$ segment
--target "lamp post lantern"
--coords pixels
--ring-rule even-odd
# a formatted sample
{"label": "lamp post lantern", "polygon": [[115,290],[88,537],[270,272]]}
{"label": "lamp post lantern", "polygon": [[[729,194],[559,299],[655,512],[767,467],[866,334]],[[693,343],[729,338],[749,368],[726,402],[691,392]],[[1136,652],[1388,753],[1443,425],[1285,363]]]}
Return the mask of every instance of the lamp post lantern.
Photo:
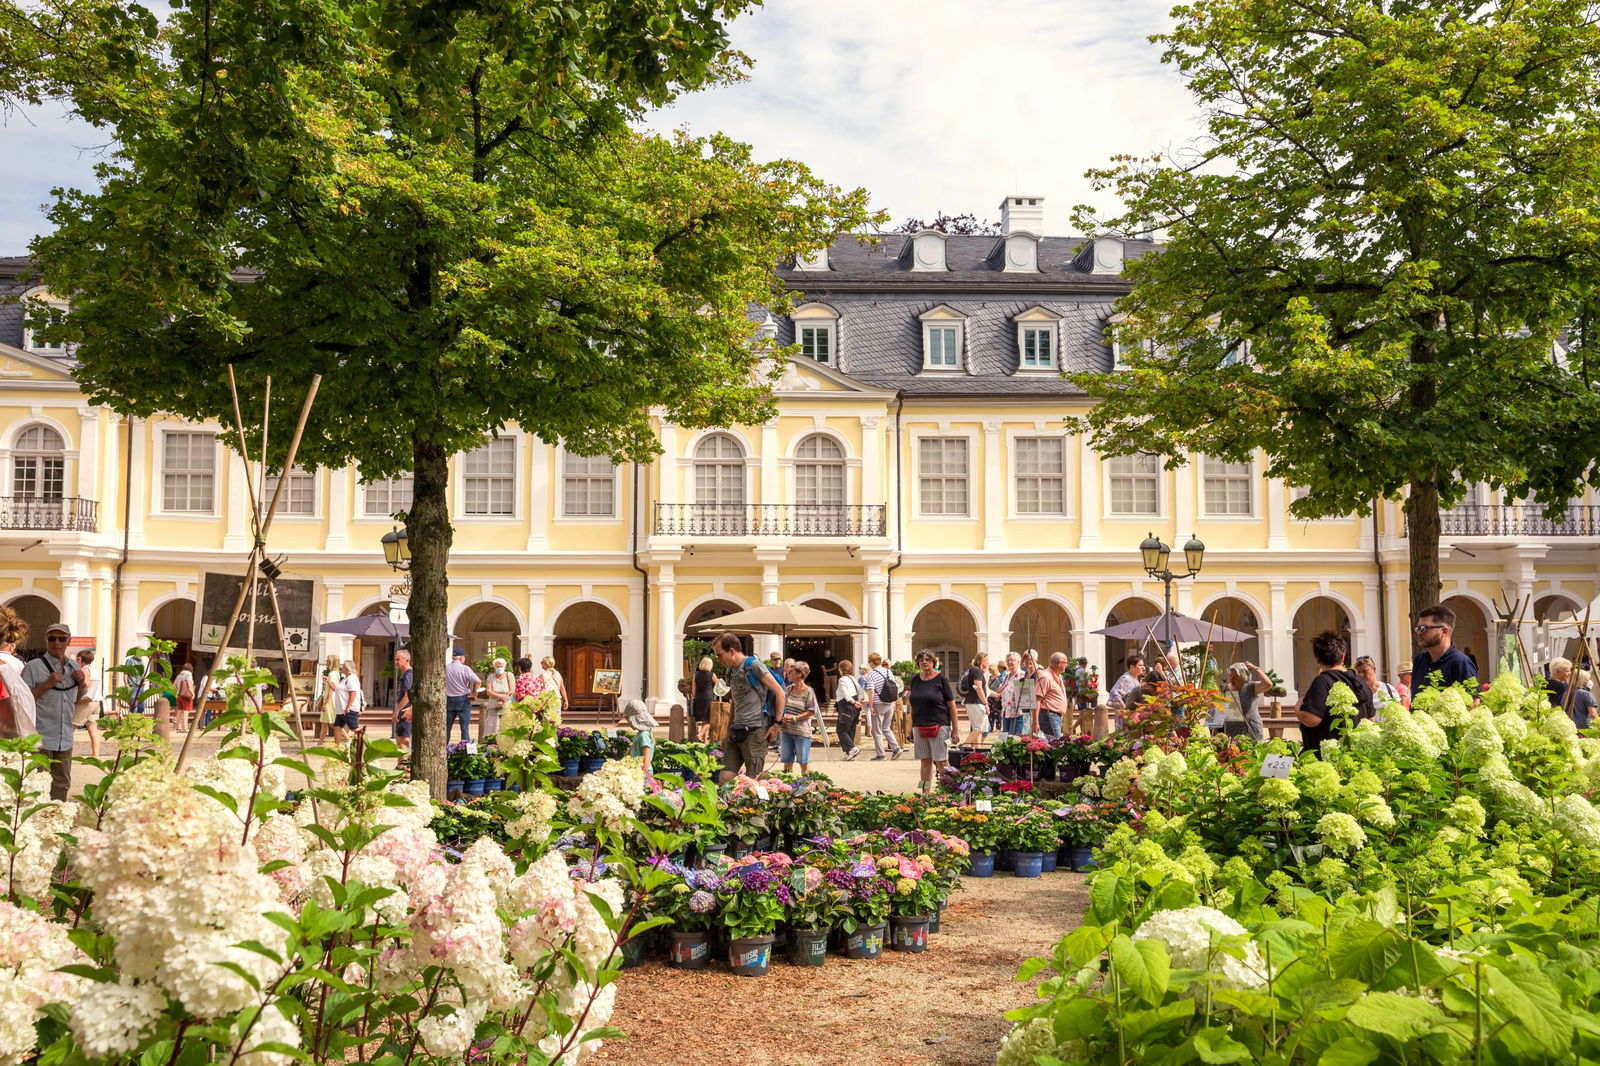
{"label": "lamp post lantern", "polygon": [[1140,544],[1141,561],[1149,577],[1162,580],[1164,588],[1164,608],[1161,639],[1163,651],[1171,644],[1172,581],[1195,577],[1202,569],[1205,546],[1194,534],[1182,548],[1187,568],[1187,572],[1175,573],[1170,568],[1171,548],[1152,533]]}
{"label": "lamp post lantern", "polygon": [[408,571],[411,563],[411,554],[408,528],[397,527],[382,536],[381,541],[386,559],[393,570]]}

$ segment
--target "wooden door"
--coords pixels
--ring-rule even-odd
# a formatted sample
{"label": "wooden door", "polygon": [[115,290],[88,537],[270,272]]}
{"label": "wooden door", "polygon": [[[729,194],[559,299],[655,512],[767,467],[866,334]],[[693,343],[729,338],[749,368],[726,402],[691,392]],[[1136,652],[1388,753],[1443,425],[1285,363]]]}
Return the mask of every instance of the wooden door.
{"label": "wooden door", "polygon": [[574,707],[595,710],[611,707],[611,697],[593,692],[594,673],[598,669],[614,669],[620,651],[618,644],[575,642],[556,649],[559,667],[566,684],[569,697]]}

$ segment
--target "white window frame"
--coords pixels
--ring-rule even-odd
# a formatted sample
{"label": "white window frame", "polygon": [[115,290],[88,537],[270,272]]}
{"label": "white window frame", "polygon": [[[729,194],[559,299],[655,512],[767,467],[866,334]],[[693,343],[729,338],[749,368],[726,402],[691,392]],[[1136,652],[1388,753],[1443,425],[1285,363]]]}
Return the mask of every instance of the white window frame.
{"label": "white window frame", "polygon": [[[912,439],[913,453],[912,485],[913,495],[913,512],[918,522],[943,522],[968,523],[977,521],[975,472],[978,458],[978,444],[975,432],[931,429],[913,433]],[[928,441],[960,440],[965,442],[967,462],[964,478],[966,482],[966,509],[962,512],[928,512],[923,501],[923,449]],[[952,475],[932,475],[948,479]]]}
{"label": "white window frame", "polygon": [[[507,432],[491,438],[478,447],[491,447],[495,441],[509,441],[513,456],[512,472],[511,513],[468,513],[466,506],[466,493],[468,477],[466,461],[470,451],[459,452],[455,457],[455,491],[452,512],[455,520],[479,524],[504,523],[520,520],[524,513],[524,498],[527,483],[522,433]],[[505,474],[469,475],[473,476],[505,477]]]}
{"label": "white window frame", "polygon": [[[1200,493],[1200,515],[1212,519],[1243,521],[1257,519],[1259,512],[1259,497],[1257,469],[1254,459],[1244,463],[1227,463],[1210,456],[1203,456],[1201,460]],[[1225,510],[1215,511],[1211,509],[1207,487],[1214,481],[1234,482],[1244,481],[1247,493],[1246,509],[1242,511]],[[1245,467],[1244,473],[1220,468],[1238,466]],[[1224,496],[1228,495],[1225,487]]]}
{"label": "white window frame", "polygon": [[25,294],[23,299],[24,315],[24,324],[22,340],[22,348],[30,353],[50,357],[67,355],[71,353],[72,346],[66,343],[44,346],[36,343],[33,329],[26,324],[31,313],[30,301],[41,301],[56,309],[68,310],[69,306],[65,301],[54,298],[45,288],[38,287]]}
{"label": "white window frame", "polygon": [[[220,428],[213,426],[160,427],[155,436],[156,464],[152,487],[152,514],[173,518],[204,519],[217,517],[219,513],[219,501],[223,494],[223,475],[225,470],[230,478],[238,474],[229,463],[217,458],[222,449],[219,440]],[[195,436],[210,436],[212,448],[212,497],[210,510],[169,510],[166,505],[167,454],[166,450],[167,438],[178,435]]]}
{"label": "white window frame", "polygon": [[[404,508],[397,508],[393,506],[394,501],[393,496],[394,482],[410,482],[412,499],[414,500],[414,474],[408,473],[390,478],[380,478],[370,482],[358,480],[361,498],[357,519],[378,522],[393,521],[393,514],[400,510],[409,511],[412,505],[408,503]],[[389,509],[379,512],[372,511],[368,493],[375,484],[384,484],[390,495],[388,501]]]}
{"label": "white window frame", "polygon": [[[736,509],[740,516],[749,514],[753,499],[750,473],[753,459],[757,459],[748,444],[732,433],[712,431],[694,440],[686,458],[688,465],[688,485],[692,514],[699,515],[699,508],[703,507],[731,513]],[[738,503],[724,503],[720,499],[712,500],[700,498],[696,467],[703,464],[709,466],[738,466],[740,470],[741,497]],[[740,452],[737,457],[726,456],[701,460],[699,450],[715,437],[721,437],[733,442]]]}
{"label": "white window frame", "polygon": [[1131,456],[1109,456],[1102,459],[1103,483],[1104,518],[1109,521],[1123,521],[1142,522],[1166,517],[1167,495],[1166,487],[1167,473],[1159,456],[1153,456],[1155,463],[1156,506],[1154,512],[1126,512],[1113,510],[1113,499],[1112,488],[1114,479],[1118,477],[1139,476],[1116,472],[1113,467],[1118,460],[1132,458]]}
{"label": "white window frame", "polygon": [[[821,512],[837,506],[842,511],[850,505],[852,488],[851,461],[846,444],[833,435],[818,430],[802,434],[795,442],[791,462],[793,467],[792,490],[789,498],[796,507],[809,507]],[[841,471],[841,497],[837,504],[803,500],[801,496],[801,474],[808,468],[835,467]],[[825,441],[838,449],[838,457],[816,458],[801,456],[802,449],[812,440]]]}
{"label": "white window frame", "polygon": [[836,354],[834,342],[835,331],[832,323],[802,322],[797,327],[797,342],[801,347],[800,355],[823,365],[834,365]]}
{"label": "white window frame", "polygon": [[[1057,332],[1052,327],[1031,324],[1019,327],[1019,371],[1054,371],[1058,369]],[[1045,349],[1042,353],[1036,350],[1030,353],[1030,347]]]}
{"label": "white window frame", "polygon": [[[1059,522],[1072,518],[1074,511],[1072,496],[1072,469],[1075,438],[1069,435],[1055,434],[1028,428],[1019,428],[1007,431],[1006,444],[1008,458],[1007,483],[1007,521],[1032,522]],[[1024,474],[1019,471],[1020,452],[1023,446],[1021,442],[1034,440],[1056,441],[1060,443],[1062,453],[1061,488],[1061,510],[1032,512],[1019,510],[1020,495],[1019,484],[1022,477],[1047,477],[1048,475]]]}
{"label": "white window frame", "polygon": [[[297,464],[289,470],[289,484],[280,505],[277,517],[286,520],[309,520],[321,517],[320,510],[321,495],[318,483],[319,477]],[[308,482],[310,489],[310,509],[305,511],[293,511],[288,508],[297,482],[303,486]],[[271,500],[278,475],[267,474],[260,503],[264,511]]]}
{"label": "white window frame", "polygon": [[[1016,374],[1021,375],[1059,376],[1063,368],[1062,343],[1060,327],[1061,317],[1041,306],[1036,305],[1014,316],[1012,320],[1016,328],[1017,357]],[[1027,364],[1028,333],[1042,330],[1047,337],[1050,348],[1049,363],[1042,365],[1031,365]]]}
{"label": "white window frame", "polygon": [[[75,452],[67,447],[68,440],[61,429],[46,422],[34,420],[24,424],[15,435],[13,444],[7,455],[9,477],[5,485],[6,494],[16,498],[43,501],[58,501],[70,498],[69,489],[73,486],[70,478]],[[53,496],[36,492],[28,496],[18,490],[19,464],[26,460],[40,461],[40,465],[51,460],[59,460],[61,492]],[[53,450],[24,446],[24,436],[36,430],[55,435],[61,446]],[[36,470],[35,483],[42,480]]]}
{"label": "white window frame", "polygon": [[[922,324],[922,334],[923,372],[942,374],[956,374],[965,372],[966,362],[966,316],[945,305],[940,304],[919,316]],[[935,330],[953,330],[953,362],[933,364],[933,335]]]}
{"label": "white window frame", "polygon": [[[556,471],[557,483],[557,500],[556,521],[563,523],[591,525],[600,524],[614,524],[621,521],[622,504],[618,481],[618,467],[606,456],[589,457],[577,455],[559,448],[555,453],[559,464]],[[569,511],[567,485],[569,478],[591,481],[609,480],[611,495],[611,513],[606,515],[590,514],[574,514]],[[594,460],[603,460],[610,464],[609,479],[600,474],[586,472],[568,474],[568,460],[587,462]]]}
{"label": "white window frame", "polygon": [[815,359],[804,351],[804,333],[808,330],[816,330],[825,336],[828,349],[828,358],[824,360],[813,360],[821,365],[842,369],[840,345],[840,325],[841,317],[838,311],[829,305],[821,303],[807,303],[796,309],[790,316],[794,327],[794,338],[800,358]]}

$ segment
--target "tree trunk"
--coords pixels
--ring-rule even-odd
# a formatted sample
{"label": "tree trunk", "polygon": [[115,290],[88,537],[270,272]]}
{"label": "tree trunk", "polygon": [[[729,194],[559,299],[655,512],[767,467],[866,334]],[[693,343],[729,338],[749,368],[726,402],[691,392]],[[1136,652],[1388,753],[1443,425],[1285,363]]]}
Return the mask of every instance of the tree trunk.
{"label": "tree trunk", "polygon": [[1410,494],[1406,506],[1409,531],[1410,566],[1409,588],[1410,632],[1423,610],[1438,603],[1441,586],[1439,556],[1440,532],[1439,488],[1435,478],[1413,480],[1410,484]]}
{"label": "tree trunk", "polygon": [[412,778],[427,781],[434,798],[443,799],[446,793],[445,667],[450,660],[450,635],[448,631],[447,563],[454,533],[449,513],[448,478],[448,457],[442,448],[418,435],[413,437],[413,500],[407,523],[411,552],[410,643],[414,673]]}

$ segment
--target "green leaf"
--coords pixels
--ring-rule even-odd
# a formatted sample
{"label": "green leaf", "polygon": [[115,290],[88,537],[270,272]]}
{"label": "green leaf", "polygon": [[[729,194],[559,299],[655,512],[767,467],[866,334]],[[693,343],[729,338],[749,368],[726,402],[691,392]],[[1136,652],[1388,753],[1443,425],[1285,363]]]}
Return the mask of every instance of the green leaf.
{"label": "green leaf", "polygon": [[1029,981],[1050,965],[1049,961],[1043,958],[1036,957],[1025,960],[1019,968],[1015,979],[1019,981]]}
{"label": "green leaf", "polygon": [[1347,1036],[1339,1039],[1329,1046],[1318,1060],[1318,1066],[1368,1066],[1379,1057],[1379,1048],[1365,1038],[1354,1036]]}
{"label": "green leaf", "polygon": [[1573,1014],[1562,1005],[1560,994],[1544,973],[1524,967],[1509,971],[1485,964],[1483,971],[1486,996],[1498,1002],[1495,1011],[1496,1016],[1507,1018],[1515,1028],[1523,1032],[1539,1051],[1552,1055],[1563,1055],[1570,1049],[1574,1034]]}
{"label": "green leaf", "polygon": [[1195,1050],[1202,1062],[1210,1064],[1226,1064],[1252,1061],[1253,1057],[1250,1051],[1246,1046],[1229,1036],[1225,1029],[1211,1028],[1196,1033],[1193,1039]]}
{"label": "green leaf", "polygon": [[1096,926],[1084,924],[1074,930],[1064,938],[1064,944],[1069,957],[1075,966],[1082,967],[1099,958],[1107,949],[1107,936],[1106,931]]}
{"label": "green leaf", "polygon": [[1403,1041],[1414,1039],[1427,1034],[1443,1024],[1447,1018],[1440,1009],[1427,1001],[1404,995],[1387,992],[1371,993],[1349,1008],[1345,1015],[1347,1021],[1361,1028]]}
{"label": "green leaf", "polygon": [[1335,977],[1357,979],[1368,985],[1377,984],[1400,956],[1402,946],[1401,939],[1394,931],[1371,919],[1359,918],[1343,928],[1331,938],[1328,950],[1328,958]]}
{"label": "green leaf", "polygon": [[1194,999],[1180,998],[1152,1009],[1132,1012],[1124,1016],[1123,1027],[1126,1039],[1132,1042],[1142,1042],[1158,1030],[1188,1019],[1193,1015],[1195,1008]]}
{"label": "green leaf", "polygon": [[1112,940],[1109,948],[1112,967],[1125,986],[1142,1000],[1153,1005],[1159,1004],[1165,996],[1170,975],[1170,961],[1164,944],[1153,940],[1134,942],[1127,936],[1120,934]]}
{"label": "green leaf", "polygon": [[1124,916],[1133,899],[1135,886],[1130,878],[1112,871],[1102,871],[1096,877],[1091,893],[1091,909],[1084,921],[1099,925],[1108,925],[1116,923]]}

